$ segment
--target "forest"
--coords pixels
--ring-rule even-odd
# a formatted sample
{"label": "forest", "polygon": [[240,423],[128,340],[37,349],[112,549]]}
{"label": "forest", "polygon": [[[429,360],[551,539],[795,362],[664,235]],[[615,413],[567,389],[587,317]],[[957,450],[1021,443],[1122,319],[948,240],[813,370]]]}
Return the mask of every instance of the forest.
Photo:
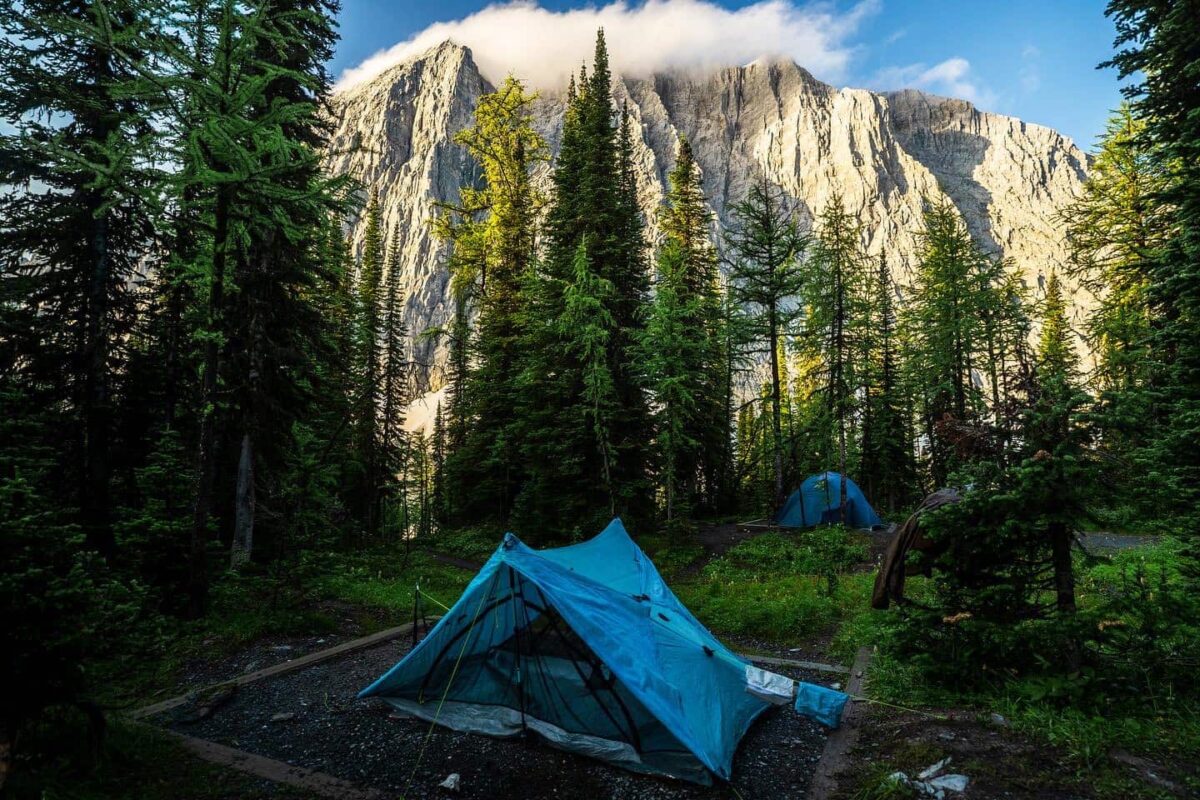
{"label": "forest", "polygon": [[[0,790],[21,797],[254,796],[249,788],[184,788],[118,788],[169,747],[119,720],[123,712],[175,682],[187,658],[233,650],[266,635],[325,633],[344,615],[373,630],[415,615],[414,584],[450,603],[469,578],[430,558],[433,553],[483,560],[509,530],[535,548],[583,541],[617,516],[714,632],[787,643],[832,630],[834,655],[876,647],[875,699],[923,707],[998,711],[1024,734],[1059,748],[1084,796],[1176,796],[1199,788],[1200,555],[1194,530],[1200,482],[1200,13],[1195,3],[1112,0],[1107,11],[1120,37],[1111,63],[1127,94],[1092,155],[1085,191],[1059,213],[1072,256],[1033,286],[976,240],[948,199],[926,200],[916,263],[867,249],[860,223],[836,195],[807,222],[776,184],[756,178],[723,227],[712,217],[688,138],[680,136],[667,194],[652,220],[641,213],[632,163],[636,124],[615,100],[604,31],[569,86],[556,155],[532,124],[535,93],[513,76],[484,96],[455,142],[478,169],[477,184],[434,210],[454,304],[453,320],[438,329],[406,331],[396,231],[385,226],[377,187],[325,170],[337,0],[23,0],[0,7],[0,606],[3,619]],[[852,476],[887,522],[903,522],[933,490],[959,486],[963,500],[924,519],[937,550],[899,609],[870,611],[861,535],[840,526],[749,540],[697,571],[701,532],[736,521],[769,519],[806,476],[829,470]],[[405,429],[405,411],[420,393],[414,336],[446,348],[445,396],[428,431]],[[1114,747],[1179,767],[1168,790],[1136,782],[1108,757]],[[1152,546],[1107,558],[1076,545],[1084,530],[1146,535]],[[1095,298],[1082,322],[1070,318],[1074,286]],[[366,233],[356,246],[345,233],[360,218]]]}

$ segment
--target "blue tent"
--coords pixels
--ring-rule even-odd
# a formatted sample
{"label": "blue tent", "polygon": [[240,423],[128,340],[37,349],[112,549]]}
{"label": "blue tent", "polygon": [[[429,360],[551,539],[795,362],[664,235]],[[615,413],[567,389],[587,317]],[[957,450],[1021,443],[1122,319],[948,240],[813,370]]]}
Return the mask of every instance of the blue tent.
{"label": "blue tent", "polygon": [[447,614],[406,657],[359,695],[381,697],[399,711],[458,730],[503,737],[534,731],[555,746],[599,758],[633,770],[710,783],[712,774],[728,780],[738,740],[769,703],[748,691],[747,664],[722,645],[675,597],[643,551],[631,540],[618,519],[589,542],[535,552],[510,532]]}
{"label": "blue tent", "polygon": [[[810,527],[824,523],[834,523],[842,521],[840,510],[841,483],[843,476],[836,472],[825,472],[808,477],[796,491],[792,493],[777,514],[775,520],[779,526],[799,528]],[[845,511],[845,523],[851,527],[870,528],[883,523],[853,480],[845,477],[847,504]]]}

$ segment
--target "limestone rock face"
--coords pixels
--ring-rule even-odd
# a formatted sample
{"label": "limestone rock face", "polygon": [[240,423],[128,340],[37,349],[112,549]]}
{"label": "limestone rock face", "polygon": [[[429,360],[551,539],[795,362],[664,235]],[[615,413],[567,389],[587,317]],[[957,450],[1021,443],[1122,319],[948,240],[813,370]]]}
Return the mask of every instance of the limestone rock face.
{"label": "limestone rock face", "polygon": [[[950,198],[983,248],[1010,259],[1036,293],[1049,270],[1065,262],[1066,246],[1058,211],[1076,195],[1086,177],[1087,157],[1074,143],[1051,129],[975,109],[971,104],[909,90],[888,94],[826,86],[794,63],[763,59],[744,66],[697,72],[674,72],[614,81],[616,104],[627,103],[638,135],[635,156],[639,190],[651,244],[658,238],[654,210],[662,199],[680,133],[691,141],[716,226],[729,225],[732,206],[745,195],[750,180],[759,170],[780,186],[805,226],[837,195],[863,226],[864,245],[871,254],[885,253],[898,284],[907,284],[918,248],[922,206],[926,199]],[[478,181],[478,170],[452,137],[469,124],[478,97],[491,89],[465,48],[448,42],[334,97],[335,130],[328,159],[330,170],[349,173],[380,196],[388,229],[396,231],[400,243],[406,320],[417,360],[425,366],[413,388],[426,392],[443,384],[444,346],[421,333],[447,322],[452,312],[444,251],[432,234],[433,203],[456,200],[460,187]],[[564,97],[544,93],[534,109],[535,124],[555,152],[560,139]],[[354,220],[349,233],[356,249],[362,244],[363,220]],[[1077,313],[1089,300],[1078,292],[1073,295]]]}

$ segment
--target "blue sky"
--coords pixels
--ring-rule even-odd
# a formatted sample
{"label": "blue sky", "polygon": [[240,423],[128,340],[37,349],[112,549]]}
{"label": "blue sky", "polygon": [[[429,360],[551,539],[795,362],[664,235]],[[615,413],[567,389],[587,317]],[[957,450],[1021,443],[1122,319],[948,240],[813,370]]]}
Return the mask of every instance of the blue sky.
{"label": "blue sky", "polygon": [[[652,0],[619,5],[542,0],[499,8],[471,0],[344,0],[340,19],[342,39],[331,67],[350,82],[448,36],[472,46],[481,67],[494,79],[508,71],[536,73],[552,84],[589,52],[585,39],[598,23],[606,25],[615,60],[629,72],[698,64],[707,59],[738,64],[762,54],[789,56],[821,78],[834,84],[889,89],[913,86],[940,94],[964,97],[984,108],[1056,128],[1089,150],[1121,96],[1114,71],[1095,68],[1112,53],[1113,25],[1103,14],[1104,0],[871,0],[810,3],[769,0],[755,3],[736,0]],[[374,56],[360,73],[344,74]]]}

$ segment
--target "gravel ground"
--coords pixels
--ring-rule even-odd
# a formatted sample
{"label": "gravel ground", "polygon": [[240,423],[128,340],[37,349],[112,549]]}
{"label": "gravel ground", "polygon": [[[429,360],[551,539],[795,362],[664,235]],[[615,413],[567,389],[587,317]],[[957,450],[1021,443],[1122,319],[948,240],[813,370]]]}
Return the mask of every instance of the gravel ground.
{"label": "gravel ground", "polygon": [[[431,727],[426,722],[395,716],[381,699],[357,700],[354,695],[396,662],[410,648],[410,640],[399,640],[293,673],[243,686],[236,696],[208,719],[188,723],[194,709],[185,707],[165,715],[159,721],[184,733],[334,775],[363,785],[404,794],[408,798],[445,798],[449,794],[437,786],[450,772],[461,774],[461,797],[499,800],[562,797],[623,798],[730,798],[729,788],[719,783],[709,788],[633,774],[583,757],[559,751],[537,741],[499,740],[435,727],[415,775],[413,766]],[[766,711],[743,739],[734,763],[734,786],[744,799],[802,797],[826,740],[824,729],[786,708]],[[782,670],[799,679],[828,684],[841,677]],[[271,721],[276,714],[294,714],[285,721]]]}
{"label": "gravel ground", "polygon": [[1081,533],[1080,538],[1083,547],[1090,552],[1106,550],[1123,550],[1152,545],[1158,543],[1160,537],[1154,536],[1118,534],[1104,532]]}

